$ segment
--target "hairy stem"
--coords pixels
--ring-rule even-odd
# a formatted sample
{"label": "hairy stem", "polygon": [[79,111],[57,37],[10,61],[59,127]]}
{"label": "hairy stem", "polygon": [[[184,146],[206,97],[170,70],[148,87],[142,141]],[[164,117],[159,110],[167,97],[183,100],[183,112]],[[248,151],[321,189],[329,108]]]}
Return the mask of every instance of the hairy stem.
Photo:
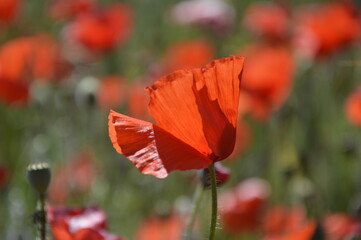
{"label": "hairy stem", "polygon": [[212,213],[211,220],[210,231],[209,240],[214,240],[216,227],[217,219],[217,193],[216,176],[214,164],[213,162],[209,167],[209,171],[211,183],[212,197]]}

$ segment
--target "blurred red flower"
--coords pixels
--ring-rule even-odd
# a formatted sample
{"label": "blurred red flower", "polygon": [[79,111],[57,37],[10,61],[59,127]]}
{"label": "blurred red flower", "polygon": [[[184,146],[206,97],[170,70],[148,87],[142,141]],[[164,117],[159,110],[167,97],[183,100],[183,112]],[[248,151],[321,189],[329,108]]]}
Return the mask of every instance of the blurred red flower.
{"label": "blurred red flower", "polygon": [[16,16],[18,11],[21,4],[21,0],[1,0],[0,3],[0,25],[7,24],[11,22]]}
{"label": "blurred red flower", "polygon": [[316,229],[316,222],[314,221],[309,221],[293,232],[288,233],[283,236],[274,236],[270,237],[268,236],[262,239],[265,240],[312,240],[313,238],[314,233]]}
{"label": "blurred red flower", "polygon": [[357,126],[361,126],[361,86],[360,86],[353,92],[351,94],[347,99],[345,107],[346,113],[347,119],[348,117],[349,122]]}
{"label": "blurred red flower", "polygon": [[196,39],[198,40],[193,40],[182,42],[175,44],[168,48],[165,54],[163,62],[164,70],[167,74],[168,73],[172,72],[178,69],[189,69],[201,67],[213,59],[215,55],[214,49],[210,43],[206,41],[201,39]]}
{"label": "blurred red flower", "polygon": [[182,235],[184,228],[184,224],[181,218],[174,214],[167,216],[153,216],[145,220],[139,227],[136,232],[135,240],[179,240],[183,239]]}
{"label": "blurred red flower", "polygon": [[49,199],[52,204],[63,204],[66,200],[69,194],[73,191],[79,193],[84,193],[90,189],[96,177],[96,167],[90,155],[86,152],[81,152],[73,158],[69,160],[67,164],[57,172],[54,178],[51,183],[49,190]]}
{"label": "blurred red flower", "polygon": [[133,22],[131,9],[125,4],[116,3],[109,6],[105,9],[90,12],[78,15],[69,27],[67,32],[70,39],[80,44],[93,51],[104,51],[109,50],[117,46],[124,44],[129,37]]}
{"label": "blurred red flower", "polygon": [[145,90],[145,86],[141,84],[132,84],[129,89],[128,94],[128,104],[127,108],[128,110],[128,114],[133,116],[137,118],[145,119],[149,119],[150,118],[149,113],[147,110],[147,108],[149,100],[149,96]]}
{"label": "blurred red flower", "polygon": [[53,2],[52,3],[50,7],[50,15],[52,18],[57,20],[68,19],[75,17],[80,14],[84,13],[89,12],[95,9],[96,5],[96,0],[57,0]]}
{"label": "blurred red flower", "polygon": [[322,224],[325,232],[326,238],[328,240],[334,240],[353,239],[351,238],[357,231],[357,222],[349,216],[347,214],[341,213],[334,213],[324,216]]}
{"label": "blurred red flower", "polygon": [[285,7],[279,4],[269,3],[264,3],[262,4],[253,4],[246,10],[243,22],[246,27],[247,28],[256,35],[271,40],[285,40],[289,36],[290,32],[290,17]]}
{"label": "blurred red flower", "polygon": [[247,58],[243,75],[240,106],[241,113],[251,113],[256,119],[263,120],[267,119],[270,113],[283,105],[287,98],[291,89],[293,79],[294,65],[294,61],[290,52],[286,49],[282,47],[273,47],[265,45],[253,45],[240,52],[244,53]]}
{"label": "blurred red flower", "polygon": [[[219,187],[227,182],[230,176],[230,170],[222,165],[222,164],[218,162],[213,166],[215,167],[216,181],[217,187]],[[204,188],[210,188],[211,186],[209,171],[209,170],[210,169],[206,168],[199,171],[198,175],[202,184]]]}
{"label": "blurred red flower", "polygon": [[106,216],[104,212],[97,207],[87,207],[89,208],[77,209],[55,208],[48,208],[47,212],[48,216],[48,220],[55,239],[60,240],[125,240],[122,238],[120,238],[108,233],[106,230]]}
{"label": "blurred red flower", "polygon": [[269,184],[262,179],[252,178],[239,183],[235,188],[221,194],[219,198],[220,214],[221,221],[224,227],[224,231],[230,234],[235,235],[255,230],[260,226],[262,214],[270,193]]}
{"label": "blurred red flower", "polygon": [[358,22],[354,7],[349,3],[345,1],[341,1],[339,2],[333,2],[322,5],[305,8],[299,12],[296,22],[296,32],[294,38],[295,45],[300,55],[313,58],[313,57],[329,55],[343,47],[349,45],[357,39],[359,29]]}
{"label": "blurred red flower", "polygon": [[173,8],[171,13],[173,18],[176,23],[183,25],[192,25],[202,27],[210,30],[215,33],[220,34],[225,34],[229,32],[234,23],[235,16],[235,12],[232,6],[223,1],[219,0],[188,0],[177,3]]}
{"label": "blurred red flower", "polygon": [[306,219],[306,213],[304,207],[300,206],[288,207],[281,206],[277,206],[268,210],[265,215],[263,222],[263,228],[265,236],[264,240],[283,240],[290,239],[309,240],[312,236],[316,227],[316,223],[314,221]]}
{"label": "blurred red flower", "polygon": [[8,182],[9,174],[8,168],[4,165],[0,165],[0,188],[4,187],[7,183]]}
{"label": "blurred red flower", "polygon": [[11,40],[3,45],[0,50],[0,77],[12,80],[20,80],[27,82],[32,80],[49,81],[58,80],[58,78],[64,74],[64,71],[68,69],[69,65],[61,58],[60,47],[58,44],[50,35],[44,33],[27,37],[22,37]]}
{"label": "blurred red flower", "polygon": [[227,160],[232,160],[238,158],[247,148],[251,140],[251,131],[249,127],[245,121],[240,117],[238,122],[236,136],[236,141],[235,148],[231,155],[229,156]]}
{"label": "blurred red flower", "polygon": [[149,110],[158,125],[136,119],[111,111],[109,115],[109,135],[114,147],[118,153],[123,154],[144,174],[150,174],[160,178],[165,178],[169,172],[176,170],[185,170],[206,168],[212,163],[226,158],[232,153],[235,142],[239,100],[240,82],[244,59],[243,57],[233,56],[233,57],[216,60],[202,68],[190,70],[180,70],[160,79],[147,89],[150,96]]}
{"label": "blurred red flower", "polygon": [[97,93],[97,101],[100,107],[104,108],[105,109],[109,109],[120,105],[123,103],[125,96],[125,83],[123,79],[117,76],[107,76],[102,79]]}
{"label": "blurred red flower", "polygon": [[27,84],[22,82],[18,80],[13,81],[5,78],[4,77],[0,77],[0,101],[3,102],[8,105],[15,106],[23,106],[28,102],[29,96],[29,89]]}

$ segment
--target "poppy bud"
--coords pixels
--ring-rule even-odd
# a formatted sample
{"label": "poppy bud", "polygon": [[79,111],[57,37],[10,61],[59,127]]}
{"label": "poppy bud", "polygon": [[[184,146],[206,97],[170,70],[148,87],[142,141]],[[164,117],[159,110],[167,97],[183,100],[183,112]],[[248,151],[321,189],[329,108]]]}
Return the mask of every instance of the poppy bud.
{"label": "poppy bud", "polygon": [[34,189],[37,192],[41,195],[45,194],[50,182],[51,176],[50,168],[48,163],[38,163],[34,164],[29,164],[28,169],[27,175],[28,173],[28,179],[31,185]]}
{"label": "poppy bud", "polygon": [[[222,185],[228,181],[230,174],[230,170],[224,167],[219,163],[215,163],[216,182],[218,187]],[[203,185],[204,188],[210,188],[211,184],[210,181],[210,177],[208,168],[204,168],[198,172],[198,176]]]}

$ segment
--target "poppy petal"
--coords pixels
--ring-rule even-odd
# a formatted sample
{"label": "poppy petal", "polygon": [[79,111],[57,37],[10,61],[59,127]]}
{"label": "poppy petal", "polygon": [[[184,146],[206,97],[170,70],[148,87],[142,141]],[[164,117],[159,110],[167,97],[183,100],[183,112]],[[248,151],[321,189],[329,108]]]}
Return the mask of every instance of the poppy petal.
{"label": "poppy petal", "polygon": [[144,121],[128,117],[124,115],[111,111],[109,115],[109,135],[114,147],[118,153],[125,155],[138,169],[141,173],[153,175],[159,178],[165,178],[169,172],[176,170],[185,170],[206,168],[211,164],[211,160],[206,157],[190,146],[161,128],[151,123]]}
{"label": "poppy petal", "polygon": [[65,226],[65,223],[63,222],[61,222],[61,224],[51,226],[51,230],[56,240],[72,240],[72,236],[71,234]]}
{"label": "poppy petal", "polygon": [[0,102],[4,102],[7,104],[14,104],[20,106],[24,105],[27,103],[29,96],[29,91],[28,86],[24,83],[20,81],[13,81],[5,79],[0,79]]}
{"label": "poppy petal", "polygon": [[101,234],[96,231],[92,229],[80,229],[74,236],[74,240],[104,240],[104,239]]}
{"label": "poppy petal", "polygon": [[189,71],[185,70],[177,71],[160,79],[151,86],[147,88],[151,99],[148,107],[151,114],[154,118],[159,126],[205,155],[210,157],[214,160],[220,160],[229,156],[234,148],[240,88],[240,79],[243,67],[244,57],[233,56],[233,57],[216,60],[202,68]]}

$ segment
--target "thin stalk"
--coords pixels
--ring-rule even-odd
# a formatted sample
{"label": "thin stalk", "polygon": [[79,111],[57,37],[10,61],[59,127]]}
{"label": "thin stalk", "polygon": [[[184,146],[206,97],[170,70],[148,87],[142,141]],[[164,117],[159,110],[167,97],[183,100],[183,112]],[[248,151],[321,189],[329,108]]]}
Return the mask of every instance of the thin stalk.
{"label": "thin stalk", "polygon": [[39,198],[40,202],[40,234],[40,238],[41,240],[45,240],[46,238],[46,222],[45,205],[45,194],[40,194]]}
{"label": "thin stalk", "polygon": [[193,200],[194,204],[192,214],[189,222],[187,228],[185,236],[185,240],[191,239],[193,229],[195,221],[200,205],[204,191],[202,184],[199,184],[195,192],[194,198]]}
{"label": "thin stalk", "polygon": [[209,171],[211,183],[212,197],[212,212],[210,229],[209,240],[214,240],[216,227],[217,219],[217,193],[216,176],[214,164],[213,162],[209,167]]}

